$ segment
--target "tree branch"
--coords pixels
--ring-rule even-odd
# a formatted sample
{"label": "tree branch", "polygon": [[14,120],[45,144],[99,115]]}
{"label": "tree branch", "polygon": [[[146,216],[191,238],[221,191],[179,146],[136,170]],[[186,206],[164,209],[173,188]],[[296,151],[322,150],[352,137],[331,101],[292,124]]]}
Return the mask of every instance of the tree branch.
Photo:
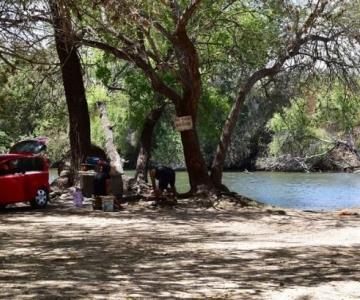
{"label": "tree branch", "polygon": [[176,31],[184,29],[187,25],[192,16],[200,4],[201,4],[202,0],[191,0],[191,1],[190,5],[186,8],[182,16],[179,17],[177,25]]}
{"label": "tree branch", "polygon": [[133,53],[127,52],[123,49],[118,49],[112,46],[102,42],[84,39],[79,42],[85,45],[94,48],[100,49],[108,53],[112,54],[119,59],[129,61],[133,63],[141,69],[149,79],[154,89],[168,98],[176,105],[181,99],[180,95],[173,89],[167,85],[160,78],[156,72],[146,60],[138,53]]}
{"label": "tree branch", "polygon": [[13,64],[4,56],[3,55],[3,54],[0,50],[0,59],[6,64],[11,67],[12,70],[14,70],[18,68]]}
{"label": "tree branch", "polygon": [[91,40],[86,39],[82,39],[80,42],[81,44],[94,48],[100,49],[112,54],[116,57],[122,60],[131,61],[131,59],[128,54],[123,51],[111,46],[108,44],[102,42]]}

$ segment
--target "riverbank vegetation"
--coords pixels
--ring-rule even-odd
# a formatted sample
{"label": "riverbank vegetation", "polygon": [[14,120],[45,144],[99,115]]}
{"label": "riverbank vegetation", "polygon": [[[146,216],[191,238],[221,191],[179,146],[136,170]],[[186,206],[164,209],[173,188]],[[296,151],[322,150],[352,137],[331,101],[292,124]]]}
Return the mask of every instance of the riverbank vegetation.
{"label": "riverbank vegetation", "polygon": [[[269,145],[268,152],[272,157],[277,157],[279,161],[285,157],[297,158],[297,166],[287,166],[288,169],[294,168],[298,170],[308,170],[312,169],[321,170],[351,170],[360,166],[359,162],[360,128],[360,101],[359,94],[350,89],[343,84],[336,82],[330,85],[325,85],[321,79],[317,79],[313,87],[308,88],[305,95],[290,100],[289,106],[276,113],[268,123],[267,128],[273,133],[272,140]],[[278,165],[277,169],[282,169]],[[336,157],[335,152],[338,152]]]}
{"label": "riverbank vegetation", "polygon": [[[91,154],[91,143],[105,147],[105,138],[97,104],[101,102],[106,106],[116,147],[128,167],[136,167],[140,173],[151,156],[160,163],[187,168],[192,192],[196,192],[201,185],[211,189],[223,189],[222,172],[224,168],[255,169],[258,157],[277,157],[289,156],[299,161],[304,170],[326,169],[325,163],[316,162],[309,165],[308,160],[342,148],[357,156],[359,115],[358,69],[359,65],[359,1],[215,1],[124,1],[120,4],[115,1],[84,1],[56,0],[42,1],[20,0],[1,2],[0,57],[0,150],[4,152],[11,143],[24,137],[43,135],[50,137],[49,154],[53,162],[69,158],[75,171],[87,155]],[[175,117],[191,116],[193,129],[177,132],[174,124]]]}

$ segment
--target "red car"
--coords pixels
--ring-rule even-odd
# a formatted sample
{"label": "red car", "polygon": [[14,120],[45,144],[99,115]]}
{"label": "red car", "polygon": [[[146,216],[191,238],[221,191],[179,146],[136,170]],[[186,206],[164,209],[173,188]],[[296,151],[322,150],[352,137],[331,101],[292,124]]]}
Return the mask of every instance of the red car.
{"label": "red car", "polygon": [[0,208],[4,208],[6,205],[21,202],[30,202],[31,206],[38,208],[46,207],[49,199],[49,163],[47,158],[42,153],[46,148],[46,139],[42,138],[34,139],[25,140],[15,144],[10,150],[9,154],[0,155]]}

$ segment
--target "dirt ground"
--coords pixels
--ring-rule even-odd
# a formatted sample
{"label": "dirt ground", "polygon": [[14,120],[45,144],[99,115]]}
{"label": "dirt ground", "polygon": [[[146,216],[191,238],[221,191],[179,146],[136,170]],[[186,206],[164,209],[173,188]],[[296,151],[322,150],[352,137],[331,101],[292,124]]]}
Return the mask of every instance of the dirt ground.
{"label": "dirt ground", "polygon": [[190,208],[185,206],[178,208],[153,208],[148,205],[127,205],[123,211],[113,212],[92,211],[89,203],[82,208],[73,207],[71,201],[65,199],[55,201],[45,210],[33,210],[24,206],[8,209],[0,214],[0,299],[213,299],[272,299],[317,300],[360,299],[360,215],[343,216],[336,212],[327,213],[303,212],[262,208],[241,208],[220,205],[216,208]]}

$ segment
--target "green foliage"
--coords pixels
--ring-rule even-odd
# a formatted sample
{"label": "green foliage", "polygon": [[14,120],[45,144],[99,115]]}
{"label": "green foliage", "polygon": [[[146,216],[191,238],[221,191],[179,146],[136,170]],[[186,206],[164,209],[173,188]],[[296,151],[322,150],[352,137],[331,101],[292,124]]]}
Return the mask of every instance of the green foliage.
{"label": "green foliage", "polygon": [[[334,140],[343,138],[347,139],[349,134],[353,134],[354,128],[360,124],[360,104],[359,97],[337,82],[332,87],[331,91],[322,89],[318,85],[315,97],[305,97],[293,100],[290,107],[275,115],[269,122],[267,126],[274,134],[272,141],[269,147],[270,155],[290,154],[296,156],[300,156],[316,154],[320,153],[332,146]],[[309,111],[309,106],[311,106],[312,99],[315,99],[315,112]]]}
{"label": "green foliage", "polygon": [[303,155],[307,150],[312,140],[312,124],[311,119],[306,112],[306,103],[304,99],[296,99],[291,102],[290,108],[285,108],[282,113],[275,114],[268,124],[268,128],[275,133],[272,142],[269,147],[270,153],[274,155],[286,153],[290,153],[293,155]]}
{"label": "green foliage", "polygon": [[198,119],[198,130],[201,147],[207,159],[211,157],[216,146],[218,142],[219,137],[221,133],[224,122],[230,108],[231,103],[229,98],[220,91],[212,87],[203,88],[203,92],[199,108]]}
{"label": "green foliage", "polygon": [[64,138],[67,134],[68,123],[67,114],[64,98],[61,96],[62,86],[57,84],[59,79],[55,76],[46,76],[42,67],[33,68],[19,64],[20,69],[10,72],[7,67],[0,65],[0,74],[2,74],[0,82],[0,151],[3,152],[12,144],[17,141],[27,137],[46,136],[50,138],[49,154],[51,161],[55,161],[61,158],[68,150],[68,139]]}
{"label": "green foliage", "polygon": [[92,142],[104,148],[105,142],[105,138],[102,126],[100,120],[99,113],[96,108],[96,102],[100,101],[106,103],[109,119],[113,125],[114,141],[117,146],[120,153],[125,154],[130,146],[127,140],[129,132],[128,120],[129,104],[128,97],[121,93],[110,93],[100,84],[96,85],[93,85],[87,89],[87,97],[90,109],[91,123],[91,136]]}
{"label": "green foliage", "polygon": [[2,153],[6,152],[8,148],[9,148],[11,144],[11,140],[5,132],[1,131],[0,132],[0,153]]}
{"label": "green foliage", "polygon": [[175,113],[168,109],[168,113],[164,114],[158,123],[155,130],[155,141],[153,150],[152,155],[152,160],[164,165],[175,167],[182,167],[185,165],[180,132],[175,131],[173,123],[174,121],[172,117]]}
{"label": "green foliage", "polygon": [[337,83],[328,95],[320,94],[318,98],[318,104],[316,118],[317,124],[324,127],[349,134],[351,133],[356,125],[360,124],[360,99],[359,95],[353,93]]}

